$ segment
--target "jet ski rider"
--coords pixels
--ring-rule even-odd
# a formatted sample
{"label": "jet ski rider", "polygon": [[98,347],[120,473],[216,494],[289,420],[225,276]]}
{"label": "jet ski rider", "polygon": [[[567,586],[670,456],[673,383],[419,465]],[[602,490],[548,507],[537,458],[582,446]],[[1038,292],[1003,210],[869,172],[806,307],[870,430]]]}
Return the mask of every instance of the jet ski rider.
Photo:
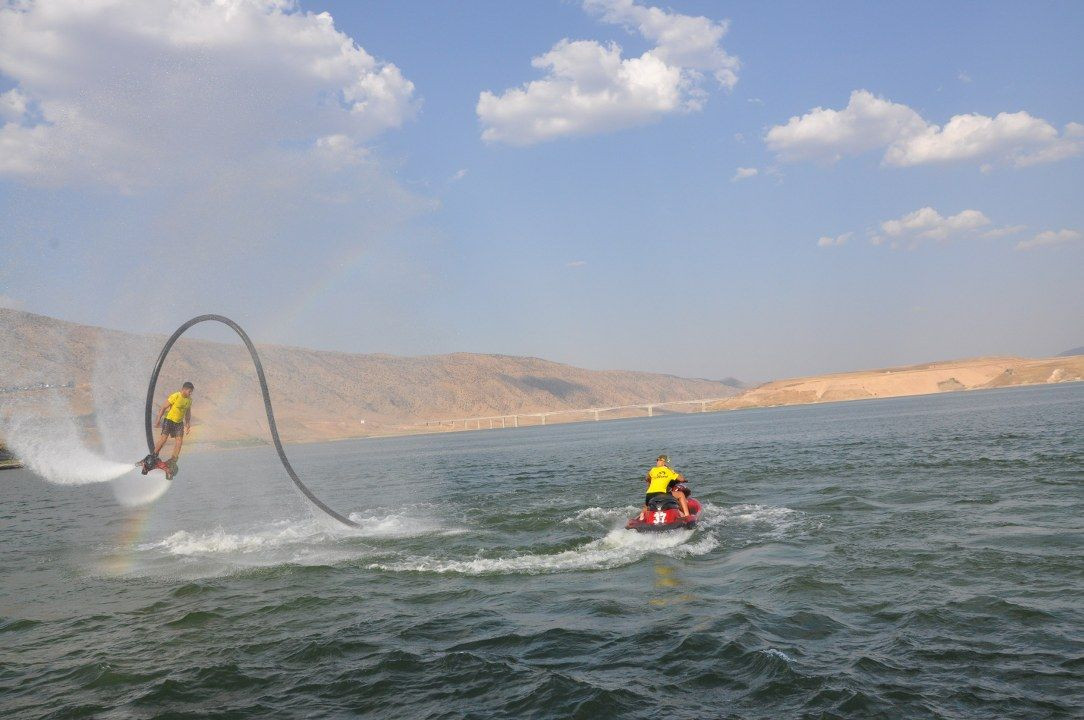
{"label": "jet ski rider", "polygon": [[677,487],[684,482],[684,476],[671,469],[668,464],[668,456],[664,454],[658,457],[655,466],[650,469],[646,475],[647,486],[645,500],[640,518],[643,519],[648,511],[648,503],[655,497],[671,495],[677,500],[680,506],[682,517],[689,516],[688,504],[686,498],[686,494]]}

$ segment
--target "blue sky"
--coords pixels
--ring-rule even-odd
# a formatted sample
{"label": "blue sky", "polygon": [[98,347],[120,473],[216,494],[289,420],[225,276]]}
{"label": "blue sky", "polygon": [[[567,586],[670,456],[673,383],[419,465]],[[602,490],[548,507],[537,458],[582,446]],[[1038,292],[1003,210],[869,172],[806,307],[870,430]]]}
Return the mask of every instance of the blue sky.
{"label": "blue sky", "polygon": [[[610,0],[516,3],[303,3],[283,11],[262,2],[242,3],[228,16],[213,5],[180,13],[166,0],[75,12],[62,0],[0,14],[0,104],[1,300],[26,310],[135,331],[166,332],[191,315],[212,310],[236,317],[258,340],[348,351],[414,354],[465,351],[534,355],[594,368],[627,368],[749,380],[986,354],[1049,355],[1084,342],[1084,213],[1080,205],[1084,165],[1084,52],[1079,43],[1084,7],[1078,3],[675,3],[657,6]],[[41,52],[43,32],[61,41]]]}

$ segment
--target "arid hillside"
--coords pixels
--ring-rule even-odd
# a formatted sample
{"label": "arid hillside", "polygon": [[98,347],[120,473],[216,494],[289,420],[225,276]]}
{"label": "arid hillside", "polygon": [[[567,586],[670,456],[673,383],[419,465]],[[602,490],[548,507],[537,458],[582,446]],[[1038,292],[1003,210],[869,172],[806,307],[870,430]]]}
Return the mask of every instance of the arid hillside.
{"label": "arid hillside", "polygon": [[720,410],[919,395],[946,392],[1084,380],[1084,355],[1031,359],[1015,357],[990,357],[940,362],[884,369],[849,372],[802,378],[774,381],[750,389],[734,397],[709,405],[710,410]]}
{"label": "arid hillside", "polygon": [[[282,436],[292,442],[333,439],[413,430],[424,421],[469,417],[536,413],[593,407],[724,397],[737,393],[732,384],[641,372],[587,370],[536,358],[462,353],[420,357],[348,354],[278,346],[259,346]],[[134,335],[75,324],[19,311],[0,308],[0,405],[46,415],[72,412],[91,433],[107,418],[141,414],[148,377],[165,338]],[[252,442],[267,438],[266,423],[251,361],[242,345],[186,339],[179,341],[166,363],[159,385],[159,398],[189,379],[196,385],[193,440],[220,444]]]}

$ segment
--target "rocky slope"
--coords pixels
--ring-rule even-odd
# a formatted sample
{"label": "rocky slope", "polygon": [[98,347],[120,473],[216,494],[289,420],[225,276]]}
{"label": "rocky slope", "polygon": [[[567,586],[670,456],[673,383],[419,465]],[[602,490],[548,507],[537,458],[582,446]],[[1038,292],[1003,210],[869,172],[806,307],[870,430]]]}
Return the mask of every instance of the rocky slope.
{"label": "rocky slope", "polygon": [[[350,354],[277,346],[258,347],[268,378],[282,438],[292,442],[333,439],[405,431],[426,420],[541,412],[679,400],[726,397],[738,392],[731,384],[643,372],[587,370],[536,358],[462,353],[420,357]],[[141,415],[147,380],[165,338],[135,335],[75,324],[11,309],[0,309],[0,405],[42,415],[73,413],[89,431],[116,416]],[[266,423],[251,361],[242,345],[186,339],[179,341],[163,369],[158,395],[162,397],[188,379],[196,385],[193,441],[236,443],[267,438]]]}

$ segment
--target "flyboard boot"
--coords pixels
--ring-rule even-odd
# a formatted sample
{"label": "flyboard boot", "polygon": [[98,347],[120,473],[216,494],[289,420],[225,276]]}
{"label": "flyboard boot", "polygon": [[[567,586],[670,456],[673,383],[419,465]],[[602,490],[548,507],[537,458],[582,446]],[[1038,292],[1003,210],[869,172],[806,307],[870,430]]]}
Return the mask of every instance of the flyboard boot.
{"label": "flyboard boot", "polygon": [[141,468],[141,475],[147,475],[152,470],[156,468],[158,463],[160,462],[158,456],[152,453],[145,456],[138,464]]}
{"label": "flyboard boot", "polygon": [[156,454],[149,454],[137,464],[141,469],[141,474],[146,475],[151,471],[157,469],[164,471],[167,480],[171,480],[176,476],[179,471],[178,463],[175,457],[167,461],[163,461]]}

